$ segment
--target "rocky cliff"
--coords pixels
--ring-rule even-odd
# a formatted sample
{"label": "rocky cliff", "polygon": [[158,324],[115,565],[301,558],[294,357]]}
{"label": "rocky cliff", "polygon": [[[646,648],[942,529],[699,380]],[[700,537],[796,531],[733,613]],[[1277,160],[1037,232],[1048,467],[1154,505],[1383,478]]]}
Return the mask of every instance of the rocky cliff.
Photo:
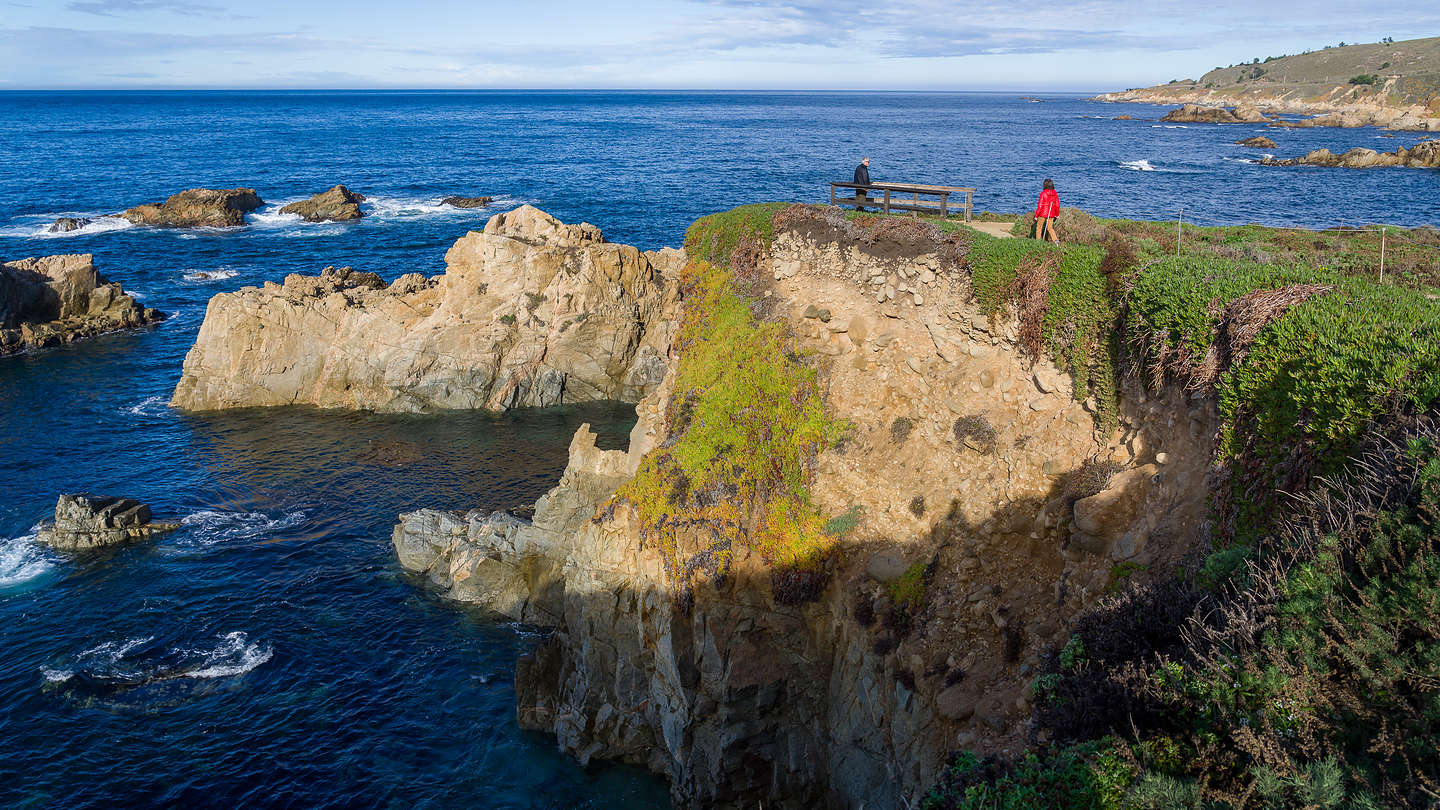
{"label": "rocky cliff", "polygon": [[1266,112],[1317,116],[1297,122],[1281,122],[1276,125],[1357,127],[1381,126],[1399,130],[1440,131],[1440,37],[1404,41],[1344,46],[1215,69],[1197,80],[1176,81],[1147,88],[1138,88],[1097,96],[1102,101],[1162,104],[1194,104],[1212,108],[1257,107]]}
{"label": "rocky cliff", "polygon": [[[1164,570],[1201,541],[1214,412],[1204,398],[1124,396],[1115,414],[1106,405],[1074,396],[1075,379],[1027,350],[1026,321],[1011,308],[991,318],[957,244],[903,222],[864,230],[828,216],[790,218],[746,270],[758,318],[783,324],[796,354],[820,369],[825,408],[848,427],[843,438],[813,459],[810,498],[838,543],[818,592],[788,597],[771,559],[746,543],[717,546],[713,529],[677,520],[658,536],[643,518],[643,504],[614,494],[679,439],[676,433],[700,408],[681,368],[694,340],[673,344],[667,377],[641,402],[629,452],[597,450],[587,429],[577,433],[563,479],[527,521],[502,514],[418,512],[404,515],[393,539],[402,565],[425,574],[452,597],[555,629],[548,641],[520,663],[516,679],[520,725],[556,734],[562,748],[585,761],[599,757],[643,764],[671,778],[677,806],[895,808],[913,806],[953,749],[1016,753],[1026,743],[1031,681],[1043,649],[1067,636],[1067,622],[1119,577],[1148,568]],[[740,497],[722,488],[693,496],[713,514]]]}
{"label": "rocky cliff", "polygon": [[323,407],[415,412],[467,408],[501,409],[606,399],[635,401],[655,388],[663,375],[675,290],[666,274],[677,267],[675,251],[650,253],[606,242],[594,225],[565,225],[531,206],[493,216],[482,232],[469,232],[446,253],[447,272],[430,278],[410,273],[387,285],[376,274],[329,270],[318,277],[291,275],[283,282],[214,296],[171,403],[192,410],[298,404]]}
{"label": "rocky cliff", "polygon": [[121,285],[110,281],[97,272],[91,254],[31,258],[0,264],[0,356],[35,348],[52,346],[102,334],[141,326],[162,320],[164,315],[156,310],[144,307],[122,290]]}

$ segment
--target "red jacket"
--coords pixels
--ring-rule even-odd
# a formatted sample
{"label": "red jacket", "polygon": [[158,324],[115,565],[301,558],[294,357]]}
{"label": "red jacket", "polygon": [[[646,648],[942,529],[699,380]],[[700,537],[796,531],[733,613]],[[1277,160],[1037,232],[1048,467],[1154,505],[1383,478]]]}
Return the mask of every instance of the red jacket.
{"label": "red jacket", "polygon": [[1059,213],[1059,204],[1057,192],[1053,189],[1045,189],[1041,192],[1035,212],[1036,219],[1057,217]]}

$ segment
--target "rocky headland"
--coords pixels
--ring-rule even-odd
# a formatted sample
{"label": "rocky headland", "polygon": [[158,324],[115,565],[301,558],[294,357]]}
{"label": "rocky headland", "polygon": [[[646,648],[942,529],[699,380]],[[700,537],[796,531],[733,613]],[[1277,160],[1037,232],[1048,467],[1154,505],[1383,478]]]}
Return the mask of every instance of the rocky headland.
{"label": "rocky headland", "polygon": [[102,497],[79,494],[65,494],[58,497],[53,524],[42,528],[37,535],[40,541],[60,550],[71,551],[87,551],[138,542],[179,528],[179,524],[153,521],[150,507],[134,499],[117,497]]}
{"label": "rocky headland", "polygon": [[1181,123],[1258,124],[1256,123],[1270,123],[1274,119],[1251,105],[1239,105],[1233,108],[1203,106],[1198,104],[1188,103],[1168,113],[1159,120],[1166,122]]}
{"label": "rocky headland", "polygon": [[1337,155],[1324,148],[1314,150],[1300,157],[1287,159],[1267,158],[1260,161],[1261,166],[1313,166],[1347,168],[1374,168],[1389,167],[1440,168],[1440,141],[1425,141],[1409,148],[1401,147],[1392,152],[1379,152],[1370,148],[1356,147]]}
{"label": "rocky headland", "polygon": [[85,338],[145,325],[163,320],[164,315],[156,310],[144,307],[115,283],[99,274],[89,253],[29,258],[0,264],[0,356],[35,348],[54,346]]}
{"label": "rocky headland", "polygon": [[1405,41],[1344,46],[1219,68],[1195,80],[1176,80],[1167,84],[1103,94],[1095,98],[1100,101],[1195,105],[1216,110],[1217,122],[1232,123],[1224,113],[1251,107],[1269,116],[1303,115],[1311,118],[1273,121],[1272,126],[1385,127],[1394,130],[1440,131],[1440,37]]}
{"label": "rocky headland", "polygon": [[680,261],[675,251],[646,252],[607,242],[593,225],[565,225],[531,206],[491,217],[484,230],[461,237],[446,255],[447,272],[430,278],[409,273],[387,285],[375,274],[330,269],[318,277],[297,276],[212,297],[195,345],[189,353],[171,404],[189,410],[300,404],[322,407],[414,412],[464,408],[500,409],[600,400],[637,400],[654,389],[664,374],[664,355],[670,339],[676,288],[669,276]]}
{"label": "rocky headland", "polygon": [[[1115,428],[1102,428],[1101,405],[1076,394],[1071,376],[1025,351],[1024,325],[1010,315],[988,316],[952,239],[905,222],[869,231],[803,205],[782,223],[746,278],[759,278],[764,312],[795,338],[795,352],[818,359],[826,409],[850,427],[845,440],[813,458],[811,498],[841,548],[823,579],[777,574],[769,552],[725,535],[704,519],[678,519],[656,532],[643,491],[696,408],[688,364],[694,345],[671,343],[665,381],[639,403],[629,451],[599,451],[588,428],[577,432],[562,482],[536,504],[532,521],[502,513],[417,511],[402,516],[393,536],[399,560],[455,599],[555,630],[548,641],[520,664],[516,679],[520,725],[556,734],[562,748],[583,760],[616,759],[645,765],[670,777],[677,807],[909,807],[937,777],[951,749],[1019,752],[1025,744],[1032,697],[1027,686],[1048,646],[1064,640],[1070,620],[1101,596],[1117,565],[1164,568],[1201,540],[1214,413],[1210,401],[1128,393]],[[744,494],[718,495],[744,509]],[[712,316],[697,307],[684,324]]]}
{"label": "rocky headland", "polygon": [[310,222],[340,221],[351,221],[360,219],[364,214],[358,205],[366,199],[363,195],[353,192],[343,185],[337,185],[324,192],[319,193],[307,199],[288,204],[280,209],[281,213],[290,213],[295,214]]}

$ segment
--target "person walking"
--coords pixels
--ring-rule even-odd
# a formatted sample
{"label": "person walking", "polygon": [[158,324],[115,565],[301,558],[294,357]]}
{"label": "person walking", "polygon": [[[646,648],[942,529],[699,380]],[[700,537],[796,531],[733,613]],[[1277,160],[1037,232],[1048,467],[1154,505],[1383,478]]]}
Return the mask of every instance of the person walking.
{"label": "person walking", "polygon": [[1059,240],[1055,228],[1055,220],[1059,214],[1059,205],[1058,196],[1052,179],[1046,178],[1034,213],[1035,221],[1035,238],[1043,240],[1047,238],[1053,243],[1058,244]]}
{"label": "person walking", "polygon": [[[870,157],[863,157],[861,162],[854,171],[853,179],[853,183],[864,186],[868,186],[871,182],[868,169],[870,162]],[[868,201],[868,194],[865,188],[857,188],[855,191],[855,199],[858,201]],[[860,211],[865,211],[865,207],[856,207]]]}

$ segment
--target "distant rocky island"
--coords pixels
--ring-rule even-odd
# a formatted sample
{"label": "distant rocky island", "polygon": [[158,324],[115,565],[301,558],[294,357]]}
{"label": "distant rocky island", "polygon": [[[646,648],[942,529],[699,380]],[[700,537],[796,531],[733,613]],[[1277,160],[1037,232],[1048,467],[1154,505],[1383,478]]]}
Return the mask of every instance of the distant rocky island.
{"label": "distant rocky island", "polygon": [[[1237,122],[1264,122],[1248,112],[1257,109],[1272,126],[1296,127],[1323,126],[1345,127],[1380,126],[1395,130],[1440,131],[1440,36],[1395,42],[1347,45],[1300,54],[1260,59],[1210,71],[1197,80],[1175,80],[1165,84],[1104,94],[1096,97],[1100,101],[1193,105],[1215,109],[1235,108],[1246,112]],[[1314,116],[1299,120],[1274,120],[1279,115]]]}

